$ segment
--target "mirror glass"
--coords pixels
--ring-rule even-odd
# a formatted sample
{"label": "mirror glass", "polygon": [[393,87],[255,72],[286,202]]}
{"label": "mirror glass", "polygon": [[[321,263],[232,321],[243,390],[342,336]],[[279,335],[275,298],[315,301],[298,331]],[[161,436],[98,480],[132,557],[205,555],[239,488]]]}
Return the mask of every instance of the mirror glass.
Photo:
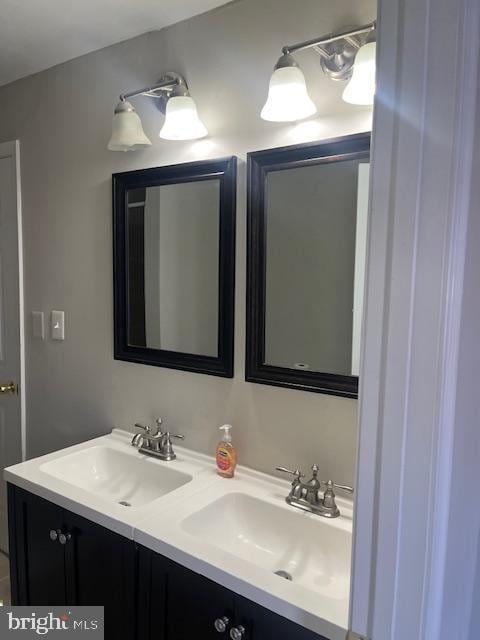
{"label": "mirror glass", "polygon": [[266,249],[265,254],[265,344],[264,363],[273,366],[346,375],[358,375],[358,369],[361,311],[363,303],[363,280],[365,260],[365,238],[368,195],[369,163],[361,160],[348,160],[341,162],[324,163],[269,172],[266,179],[265,212]]}
{"label": "mirror glass", "polygon": [[370,135],[365,133],[325,141],[248,153],[248,244],[246,381],[352,397],[357,397],[363,306],[367,227]]}
{"label": "mirror glass", "polygon": [[132,189],[127,192],[127,215],[128,251],[127,255],[128,301],[128,345],[216,357],[218,353],[219,256],[219,233],[220,179],[169,184]]}
{"label": "mirror glass", "polygon": [[233,377],[234,329],[236,176],[237,159],[233,156],[118,173],[113,175],[114,289],[114,357],[119,360],[225,377]]}

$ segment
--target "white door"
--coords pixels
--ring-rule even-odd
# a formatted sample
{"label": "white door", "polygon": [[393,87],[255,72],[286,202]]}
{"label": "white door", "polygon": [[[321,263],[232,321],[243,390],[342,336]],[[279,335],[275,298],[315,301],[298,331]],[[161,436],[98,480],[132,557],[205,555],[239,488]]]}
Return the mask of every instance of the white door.
{"label": "white door", "polygon": [[0,550],[8,552],[6,487],[3,478],[3,469],[22,460],[22,406],[20,390],[21,382],[23,394],[21,346],[21,298],[20,259],[19,240],[21,240],[20,227],[20,205],[17,191],[18,181],[17,169],[18,155],[18,143],[2,143],[0,147],[0,472],[2,476],[0,483]]}

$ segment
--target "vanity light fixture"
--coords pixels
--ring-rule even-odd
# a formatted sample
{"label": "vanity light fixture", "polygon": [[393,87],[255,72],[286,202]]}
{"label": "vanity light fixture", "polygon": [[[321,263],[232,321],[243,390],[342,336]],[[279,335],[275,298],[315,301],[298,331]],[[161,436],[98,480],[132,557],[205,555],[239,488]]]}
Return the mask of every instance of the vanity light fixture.
{"label": "vanity light fixture", "polygon": [[376,29],[376,21],[360,27],[336,34],[330,34],[311,40],[283,47],[281,56],[275,66],[270,82],[267,100],[261,112],[261,119],[278,122],[286,122],[300,120],[313,115],[317,108],[309,96],[304,76],[292,54],[307,49],[314,49],[320,56],[320,64],[323,72],[333,80],[348,82],[342,96],[344,101],[354,104],[363,105],[372,105],[375,89],[375,46],[374,37]]}
{"label": "vanity light fixture", "polygon": [[152,144],[144,132],[140,118],[132,105],[128,100],[141,95],[153,98],[158,108],[165,116],[165,121],[159,135],[164,139],[175,140],[192,140],[206,136],[208,132],[198,115],[195,103],[191,97],[185,79],[177,73],[167,73],[155,84],[144,88],[120,95],[120,100],[115,109],[112,127],[112,136],[108,144],[108,149],[112,151],[132,151],[147,147]]}
{"label": "vanity light fixture", "polygon": [[141,121],[133,106],[126,100],[121,98],[115,109],[112,126],[112,135],[108,145],[109,151],[126,151],[137,150],[146,147],[151,146],[152,143],[144,133]]}
{"label": "vanity light fixture", "polygon": [[315,114],[317,110],[307,91],[305,78],[296,61],[290,54],[286,53],[280,57],[276,64],[270,80],[268,98],[261,112],[262,119],[276,122],[300,120]]}
{"label": "vanity light fixture", "polygon": [[372,105],[375,92],[375,66],[376,46],[376,42],[368,42],[359,49],[356,57],[352,75],[350,80],[344,90],[342,97],[345,102],[360,105]]}
{"label": "vanity light fixture", "polygon": [[169,140],[191,140],[205,137],[208,133],[207,129],[199,118],[195,102],[191,97],[185,87],[177,86],[171,94],[166,105],[165,122],[159,134],[161,138]]}

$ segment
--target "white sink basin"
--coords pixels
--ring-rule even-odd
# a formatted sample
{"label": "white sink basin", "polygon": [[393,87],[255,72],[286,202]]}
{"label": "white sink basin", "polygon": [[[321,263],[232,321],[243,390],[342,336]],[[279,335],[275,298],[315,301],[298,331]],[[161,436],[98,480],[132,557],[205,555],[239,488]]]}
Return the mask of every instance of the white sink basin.
{"label": "white sink basin", "polygon": [[191,481],[192,476],[167,466],[168,463],[154,464],[143,456],[134,456],[106,446],[95,446],[46,462],[40,466],[40,471],[110,501],[133,507],[139,507],[149,503]]}
{"label": "white sink basin", "polygon": [[183,530],[189,534],[272,573],[279,571],[287,572],[294,583],[336,599],[344,599],[349,587],[351,537],[350,533],[317,516],[297,511],[292,507],[281,507],[243,493],[232,492],[225,495],[185,518],[181,524]]}

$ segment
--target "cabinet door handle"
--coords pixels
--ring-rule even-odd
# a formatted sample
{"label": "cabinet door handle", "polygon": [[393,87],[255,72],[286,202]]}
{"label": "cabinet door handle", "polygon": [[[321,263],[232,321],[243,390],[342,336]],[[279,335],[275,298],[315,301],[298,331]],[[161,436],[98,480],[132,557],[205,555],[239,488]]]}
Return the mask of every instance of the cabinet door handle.
{"label": "cabinet door handle", "polygon": [[56,530],[52,529],[49,533],[49,536],[52,541],[58,541],[61,545],[65,545],[71,538],[71,534],[69,533],[63,533],[60,529]]}
{"label": "cabinet door handle", "polygon": [[219,633],[223,633],[226,631],[229,624],[229,620],[228,617],[224,616],[216,619],[214,623],[215,630]]}
{"label": "cabinet door handle", "polygon": [[71,534],[69,533],[59,533],[58,539],[61,545],[65,545],[71,538]]}
{"label": "cabinet door handle", "polygon": [[242,625],[238,625],[240,626],[234,627],[230,630],[230,636],[231,640],[242,640],[245,636],[245,629]]}

